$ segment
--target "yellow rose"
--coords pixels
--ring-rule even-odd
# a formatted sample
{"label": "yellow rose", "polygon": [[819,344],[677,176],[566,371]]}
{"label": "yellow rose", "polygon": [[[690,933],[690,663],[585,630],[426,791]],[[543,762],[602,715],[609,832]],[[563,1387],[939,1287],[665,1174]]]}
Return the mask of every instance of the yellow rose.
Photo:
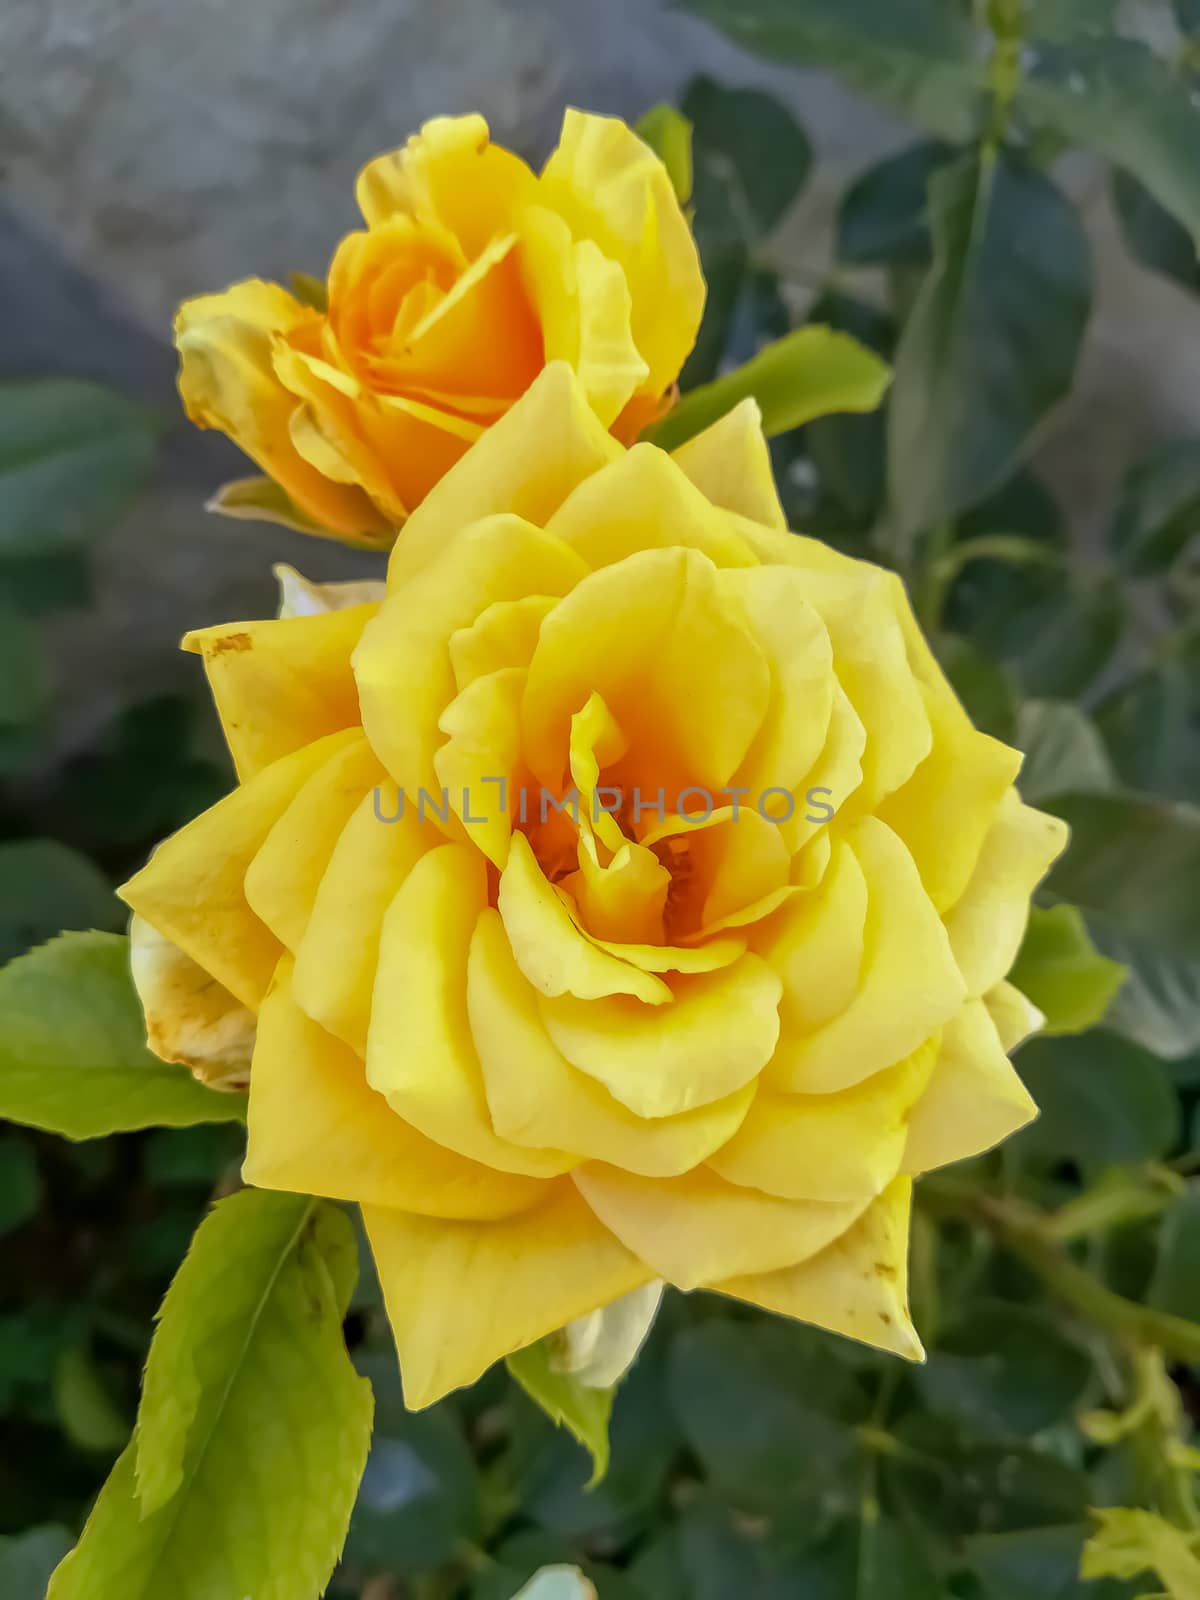
{"label": "yellow rose", "polygon": [[319,310],[275,284],[254,279],[183,304],[176,321],[181,394],[192,421],[227,432],[278,486],[267,493],[243,483],[214,505],[237,514],[269,514],[336,537],[385,543],[454,463],[523,394],[548,362],[566,360],[601,425],[628,439],[661,410],[696,336],[706,295],[696,249],[663,163],[623,122],[568,110],[558,146],[539,176],[514,154],[490,143],[487,123],[478,115],[433,120],[401,150],[374,160],[359,175],[356,197],[368,227],[341,240],[329,270],[325,307]]}
{"label": "yellow rose", "polygon": [[906,1306],[906,1248],[912,1176],[992,1146],[1035,1113],[1005,1053],[1037,1018],[1005,977],[1020,944],[1032,888],[1064,845],[1064,825],[1023,805],[1013,787],[1019,754],[973,728],[922,639],[896,576],[786,531],[752,401],[670,456],[646,443],[625,451],[599,423],[575,374],[555,364],[432,491],[393,553],[383,603],[197,632],[185,644],[202,655],[242,782],[232,795],[164,844],[122,893],[133,908],[259,1019],[250,1088],[247,1181],[361,1202],[414,1406],[473,1380],[495,1360],[654,1280],[722,1292],[915,1358],[921,1352]]}

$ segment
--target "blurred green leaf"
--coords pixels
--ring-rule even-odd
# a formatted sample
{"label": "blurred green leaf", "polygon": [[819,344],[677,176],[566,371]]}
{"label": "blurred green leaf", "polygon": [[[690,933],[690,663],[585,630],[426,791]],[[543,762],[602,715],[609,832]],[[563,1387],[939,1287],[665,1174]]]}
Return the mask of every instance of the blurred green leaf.
{"label": "blurred green leaf", "polygon": [[1112,1507],[1096,1510],[1094,1514],[1100,1525],[1087,1541],[1081,1562],[1080,1575],[1085,1579],[1105,1577],[1130,1578],[1151,1570],[1167,1588],[1166,1600],[1190,1600],[1200,1592],[1200,1559],[1188,1534],[1159,1516],[1142,1509]]}
{"label": "blurred green leaf", "polygon": [[1048,1316],[1031,1309],[978,1299],[973,1303],[967,1316],[942,1332],[936,1349],[929,1352],[926,1364],[915,1372],[919,1390],[929,1408],[973,1432],[1020,1439],[1036,1434],[1070,1413],[1091,1377],[1091,1361],[1085,1351],[1062,1335]]}
{"label": "blurred green leaf", "polygon": [[1147,268],[1173,280],[1193,291],[1200,291],[1200,264],[1195,243],[1187,228],[1162,206],[1135,176],[1114,168],[1111,185],[1112,201],[1126,244],[1134,258]]}
{"label": "blurred green leaf", "polygon": [[1040,798],[1070,791],[1109,790],[1115,785],[1112,767],[1099,732],[1086,714],[1067,701],[1027,699],[1018,710],[1015,744],[1026,754],[1017,782],[1023,798],[1036,803]]}
{"label": "blurred green leaf", "polygon": [[880,404],[891,376],[887,365],[857,341],[830,328],[808,325],[797,329],[767,347],[737,369],[689,393],[645,435],[662,449],[673,450],[718,420],[744,398],[752,395],[761,409],[764,430],[769,437],[833,412],[871,412]]}
{"label": "blurred green leaf", "polygon": [[609,1462],[609,1426],[614,1392],[612,1388],[601,1389],[588,1387],[571,1375],[555,1369],[554,1360],[557,1344],[552,1336],[516,1352],[507,1358],[508,1369],[513,1377],[554,1423],[565,1426],[571,1435],[588,1450],[594,1463],[593,1483],[603,1481]]}
{"label": "blurred green leaf", "polygon": [[835,0],[753,0],[680,0],[680,8],[711,22],[738,43],[775,63],[786,61],[833,70],[854,86],[942,137],[957,142],[971,139],[983,121],[985,66],[981,58],[978,36],[966,9],[952,0],[860,0],[852,7]]}
{"label": "blurred green leaf", "polygon": [[1085,1585],[1078,1575],[1081,1551],[1089,1530],[1086,1525],[1079,1524],[974,1536],[967,1542],[966,1553],[968,1565],[982,1584],[984,1600],[1115,1600],[1130,1593],[1126,1587],[1106,1580]]}
{"label": "blurred green leaf", "polygon": [[1200,32],[1200,0],[1174,0],[1174,10],[1180,28],[1187,34],[1195,34]]}
{"label": "blurred green leaf", "polygon": [[926,1548],[911,1528],[875,1511],[858,1519],[843,1521],[828,1540],[801,1555],[787,1570],[786,1584],[773,1591],[782,1600],[787,1596],[803,1596],[805,1600],[886,1600],[939,1600],[944,1593]]}
{"label": "blurred green leaf", "polygon": [[1013,659],[1013,665],[1030,695],[1040,699],[1070,699],[1083,695],[1112,661],[1125,629],[1126,607],[1121,587],[1113,581],[1101,580],[1087,588],[1063,589],[1044,606],[1037,607],[1029,617],[1025,647]]}
{"label": "blurred green leaf", "polygon": [[[789,524],[815,534],[868,529],[878,517],[885,494],[885,399],[878,410],[866,413],[843,413],[814,419],[805,426],[801,440],[808,459],[817,474],[818,506],[791,519]],[[826,325],[853,338],[889,363],[894,349],[895,329],[890,319],[869,304],[830,289],[813,304],[807,320],[815,325]],[[786,510],[793,499],[785,473],[780,483]]]}
{"label": "blurred green leaf", "polygon": [[1200,898],[1194,891],[1200,876],[1200,808],[1136,793],[1087,794],[1071,793],[1047,799],[1045,807],[1066,820],[1072,828],[1071,847],[1052,869],[1047,887],[1058,897],[1116,924],[1125,934],[1145,937],[1176,954],[1200,960]]}
{"label": "blurred green leaf", "polygon": [[33,555],[0,559],[0,605],[30,617],[83,606],[90,602],[93,588],[89,558],[83,551],[63,551],[48,555]]}
{"label": "blurred green leaf", "polygon": [[1194,156],[1200,137],[1200,111],[1186,77],[1173,72],[1170,64],[1134,38],[1112,36],[1074,40],[1068,45],[1045,44],[1030,53],[1015,99],[1014,114],[1037,130],[1096,150],[1137,178],[1153,197],[1194,235],[1200,233],[1200,178]]}
{"label": "blurred green leaf", "polygon": [[0,730],[27,727],[40,719],[48,708],[51,692],[51,680],[48,662],[36,629],[21,615],[0,603]]}
{"label": "blurred green leaf", "polygon": [[1149,1304],[1195,1322],[1200,1322],[1200,1189],[1193,1187],[1174,1201],[1165,1215],[1159,1238],[1159,1252],[1155,1271],[1147,1297]]}
{"label": "blurred green leaf", "polygon": [[970,154],[931,179],[929,200],[936,258],[899,343],[889,415],[888,468],[893,511],[902,537],[945,520],[986,496],[1012,470],[1040,421],[1069,390],[1090,307],[1091,275],[1087,238],[1072,205],[1050,181],[1007,152]]}
{"label": "blurred green leaf", "polygon": [[1121,0],[1038,0],[1023,20],[1032,39],[1061,42],[1074,40],[1084,36],[1102,36],[1115,26],[1117,9]]}
{"label": "blurred green leaf", "polygon": [[803,1330],[786,1324],[714,1321],[683,1330],[674,1343],[668,1367],[669,1390],[678,1422],[714,1485],[735,1504],[759,1510],[774,1509],[819,1490],[828,1491],[853,1460],[857,1445],[850,1424],[864,1419],[865,1402],[854,1376]]}
{"label": "blurred green leaf", "polygon": [[362,1355],[356,1362],[357,1370],[370,1381],[376,1400],[375,1430],[347,1540],[346,1560],[369,1572],[409,1573],[438,1566],[452,1559],[465,1541],[475,1542],[482,1536],[479,1479],[476,1465],[458,1422],[448,1407],[436,1407],[419,1413],[409,1412],[403,1404],[398,1363],[392,1351]]}
{"label": "blurred green leaf", "polygon": [[876,164],[852,183],[843,196],[837,217],[836,258],[845,265],[860,266],[905,262],[926,265],[931,257],[928,184],[933,175],[954,160],[955,149],[939,141],[922,142]]}
{"label": "blurred green leaf", "polygon": [[1200,961],[1179,955],[1158,940],[1131,934],[1116,922],[1093,914],[1089,919],[1090,930],[1102,952],[1125,967],[1128,973],[1105,1018],[1107,1027],[1165,1059],[1176,1061],[1200,1049]]}
{"label": "blurred green leaf", "polygon": [[685,391],[712,380],[733,357],[729,349],[738,321],[744,319],[758,273],[753,260],[754,252],[801,191],[811,168],[811,151],[806,134],[784,105],[759,90],[727,89],[702,76],[693,80],[683,95],[682,113],[692,124],[693,193],[693,227],[709,289],[704,317],[695,347],[680,377]]}
{"label": "blurred green leaf", "polygon": [[27,1137],[15,1131],[0,1131],[0,1235],[10,1232],[36,1217],[42,1196],[42,1184],[34,1149]]}
{"label": "blurred green leaf", "polygon": [[98,1367],[89,1343],[83,1340],[63,1350],[55,1372],[54,1387],[56,1411],[66,1434],[79,1448],[113,1457],[127,1444],[130,1434],[130,1419],[116,1403]]}
{"label": "blurred green leaf", "polygon": [[218,1592],[267,1600],[319,1600],[337,1559],[366,1457],[372,1409],[369,1386],[354,1374],[344,1350],[341,1323],[356,1269],[349,1221],[334,1206],[305,1197],[248,1190],[220,1203],[205,1221],[164,1302],[147,1369],[135,1443],[123,1453],[93,1509],[77,1547],[55,1574],[47,1600],[160,1599],[165,1588],[183,1600],[204,1600]]}
{"label": "blurred green leaf", "polygon": [[118,394],[94,384],[72,380],[48,379],[0,383],[0,555],[45,555],[49,550],[72,549],[108,527],[142,486],[152,465],[160,423],[154,414]]}
{"label": "blurred green leaf", "polygon": [[146,1049],[144,1020],[129,974],[126,939],[111,934],[67,934],[12,962],[0,972],[0,1116],[79,1140],[160,1124],[175,1126],[244,1119],[246,1097],[205,1088],[183,1067],[161,1061]]}
{"label": "blurred green leaf", "polygon": [[968,640],[956,635],[939,635],[935,643],[937,657],[952,687],[975,724],[980,730],[1007,743],[1012,743],[1015,738],[1017,710],[1014,684],[1004,666],[982,652]]}
{"label": "blurred green leaf", "polygon": [[1008,979],[1045,1015],[1045,1035],[1079,1034],[1101,1021],[1125,978],[1125,968],[1098,953],[1089,936],[1082,917],[1076,907],[1060,904],[1046,910],[1033,905],[1022,946]]}
{"label": "blurred green leaf", "polygon": [[117,900],[107,879],[89,859],[51,839],[33,839],[0,844],[0,962],[8,961],[62,931],[115,930],[123,926],[128,916]]}
{"label": "blurred green leaf", "polygon": [[1200,532],[1200,441],[1188,439],[1162,445],[1134,465],[1124,480],[1109,534],[1110,545],[1126,570],[1137,576],[1163,572]]}
{"label": "blurred green leaf", "polygon": [[1179,1136],[1179,1110],[1176,1096],[1162,1063],[1141,1048],[1102,1029],[1081,1036],[1027,1041],[1015,1059],[1019,1073],[1039,1107],[1040,1118],[1016,1136],[1011,1147],[1017,1156],[1038,1166],[1073,1160],[1087,1177],[1094,1177],[1108,1167],[1141,1163],[1165,1157]]}
{"label": "blurred green leaf", "polygon": [[51,1573],[70,1547],[73,1538],[67,1529],[56,1524],[31,1528],[16,1538],[0,1538],[0,1593],[8,1600],[43,1600]]}
{"label": "blurred green leaf", "polygon": [[681,103],[683,115],[693,127],[695,228],[701,240],[734,239],[751,246],[770,232],[803,188],[811,169],[812,151],[806,134],[786,107],[762,90],[726,88],[701,75],[688,84]]}
{"label": "blurred green leaf", "polygon": [[690,199],[693,187],[692,132],[688,118],[669,104],[660,104],[647,111],[636,123],[635,132],[659,157],[668,171],[676,196],[681,205],[686,205]]}
{"label": "blurred green leaf", "polygon": [[1105,699],[1096,712],[1096,722],[1120,776],[1133,787],[1183,801],[1200,794],[1200,666],[1176,657],[1170,657],[1140,673]]}

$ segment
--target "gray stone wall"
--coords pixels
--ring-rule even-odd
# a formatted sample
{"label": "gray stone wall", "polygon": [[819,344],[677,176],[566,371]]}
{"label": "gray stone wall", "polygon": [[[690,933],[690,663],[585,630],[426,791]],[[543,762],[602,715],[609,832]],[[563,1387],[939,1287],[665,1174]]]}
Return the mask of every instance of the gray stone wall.
{"label": "gray stone wall", "polygon": [[[4,0],[0,15],[0,377],[56,372],[95,376],[174,407],[169,318],[180,297],[248,275],[322,269],[337,236],[353,223],[352,180],[360,164],[438,112],[483,109],[497,138],[537,159],[549,148],[565,102],[633,117],[703,69],[730,83],[764,83],[793,104],[817,142],[818,176],[778,242],[801,280],[819,279],[827,261],[832,206],[849,174],[903,140],[905,132],[821,76],[774,69],[739,53],[704,26],[647,0]],[[181,630],[270,604],[269,562],[287,558],[320,578],[362,570],[362,557],[294,535],[208,517],[199,509],[208,490],[238,470],[239,457],[219,440],[179,428],[151,493],[99,552],[94,607],[52,625],[62,670],[66,740],[80,739],[129,696],[194,676],[194,664],[171,656]],[[1098,310],[1074,401],[1046,432],[1044,462],[1075,510],[1082,535],[1093,533],[1129,453],[1156,435],[1200,431],[1200,310],[1184,294],[1130,266],[1113,228],[1099,171],[1077,161],[1067,173],[1097,239]]]}

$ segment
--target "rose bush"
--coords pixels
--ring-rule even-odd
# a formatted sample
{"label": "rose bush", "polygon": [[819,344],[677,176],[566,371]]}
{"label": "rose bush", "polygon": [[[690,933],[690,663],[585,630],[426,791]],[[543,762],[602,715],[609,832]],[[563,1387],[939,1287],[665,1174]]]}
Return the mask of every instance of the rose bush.
{"label": "rose bush", "polygon": [[[1020,755],[973,728],[916,627],[898,577],[786,531],[752,401],[670,456],[646,443],[626,451],[602,425],[577,374],[556,362],[431,491],[392,554],[383,603],[203,630],[184,642],[203,658],[241,781],[233,794],[168,840],[122,892],[134,911],[258,1020],[250,1088],[248,1182],[360,1202],[398,1343],[408,1402],[420,1406],[475,1378],[494,1361],[650,1280],[719,1291],[915,1358],[921,1351],[905,1302],[908,1215],[913,1175],[990,1147],[1035,1113],[1005,1053],[1037,1017],[1005,979],[1023,934],[1031,891],[1065,842],[1065,825],[1022,804],[1014,786]],[[143,985],[152,1041],[169,1034],[175,989]]]}
{"label": "rose bush", "polygon": [[374,159],[360,174],[356,193],[367,227],[344,237],[334,254],[325,289],[300,298],[277,284],[252,279],[184,303],[176,322],[181,394],[192,421],[228,433],[275,482],[232,486],[216,508],[281,517],[315,533],[385,544],[444,473],[527,388],[548,361],[566,360],[601,424],[630,439],[660,410],[695,339],[706,295],[696,249],[666,169],[656,155],[621,121],[568,110],[558,145],[540,174],[491,141],[480,115],[432,120],[399,151]]}

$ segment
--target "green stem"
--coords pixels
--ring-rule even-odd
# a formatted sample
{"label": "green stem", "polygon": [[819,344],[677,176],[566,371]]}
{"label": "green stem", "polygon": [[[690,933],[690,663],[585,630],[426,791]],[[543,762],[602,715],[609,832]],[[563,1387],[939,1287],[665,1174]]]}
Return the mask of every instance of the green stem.
{"label": "green stem", "polygon": [[990,1230],[1000,1245],[1042,1280],[1053,1296],[1100,1328],[1133,1343],[1157,1346],[1166,1354],[1187,1362],[1200,1362],[1200,1324],[1140,1304],[1115,1293],[1063,1251],[1040,1215],[1013,1202],[1000,1201],[954,1179],[925,1180],[922,1185],[926,1200],[960,1212],[965,1210]]}
{"label": "green stem", "polygon": [[994,37],[994,47],[988,70],[988,83],[992,97],[991,113],[985,143],[992,152],[1002,145],[1006,135],[1010,109],[1020,83],[1024,20],[1024,0],[988,0],[988,22]]}
{"label": "green stem", "polygon": [[1043,1226],[1046,1237],[1065,1243],[1160,1215],[1178,1196],[1185,1186],[1175,1173],[1164,1173],[1159,1178],[1158,1186],[1129,1185],[1089,1192],[1066,1204],[1045,1220]]}

